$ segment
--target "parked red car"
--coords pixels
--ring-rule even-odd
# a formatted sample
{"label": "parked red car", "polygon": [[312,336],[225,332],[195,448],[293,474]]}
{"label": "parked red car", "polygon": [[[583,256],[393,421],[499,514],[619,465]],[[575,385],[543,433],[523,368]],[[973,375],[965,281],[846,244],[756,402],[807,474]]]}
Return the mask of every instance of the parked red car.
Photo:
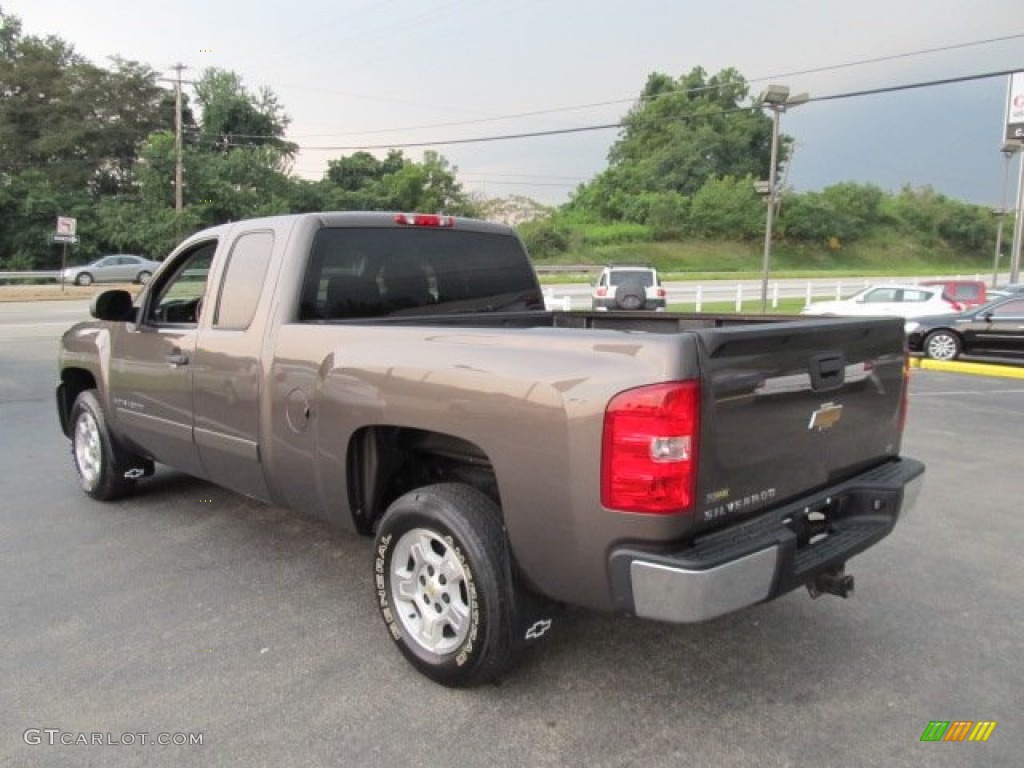
{"label": "parked red car", "polygon": [[929,280],[919,284],[926,286],[943,286],[943,297],[952,303],[961,305],[961,309],[968,309],[984,304],[988,301],[985,283],[977,280]]}

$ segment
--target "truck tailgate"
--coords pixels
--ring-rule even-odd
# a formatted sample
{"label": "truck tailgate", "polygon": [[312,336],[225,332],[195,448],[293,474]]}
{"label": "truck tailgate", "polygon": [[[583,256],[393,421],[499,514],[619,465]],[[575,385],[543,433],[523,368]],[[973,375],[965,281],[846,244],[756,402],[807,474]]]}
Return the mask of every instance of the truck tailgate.
{"label": "truck tailgate", "polygon": [[703,529],[717,527],[842,480],[899,455],[904,381],[903,326],[902,319],[838,319],[794,321],[698,331],[705,399],[702,416],[697,502],[697,525]]}

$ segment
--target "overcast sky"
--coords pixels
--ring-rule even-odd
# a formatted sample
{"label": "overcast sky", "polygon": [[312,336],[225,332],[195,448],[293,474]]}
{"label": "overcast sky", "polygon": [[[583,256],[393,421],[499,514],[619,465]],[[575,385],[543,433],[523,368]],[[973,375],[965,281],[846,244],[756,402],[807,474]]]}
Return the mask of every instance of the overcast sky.
{"label": "overcast sky", "polygon": [[[112,54],[143,62],[170,75],[175,61],[188,65],[184,78],[197,77],[206,66],[235,70],[250,88],[271,87],[292,119],[288,137],[303,147],[294,171],[307,178],[320,178],[329,159],[354,152],[360,146],[462,139],[613,123],[625,114],[652,71],[678,76],[699,65],[710,73],[734,66],[757,92],[771,80],[814,97],[1013,69],[1024,70],[1024,17],[1021,0],[721,0],[703,3],[663,0],[436,0],[299,0],[270,4],[237,0],[88,0],[0,0],[0,8],[22,19],[24,34],[58,34],[94,63],[105,65]],[[999,205],[1003,182],[1002,135],[1008,78],[997,78],[876,96],[808,103],[783,115],[782,130],[797,140],[789,182],[801,192],[846,180],[873,183],[893,192],[905,184],[930,185],[946,194],[986,205]],[[603,170],[616,130],[604,130],[550,137],[434,146],[457,167],[465,188],[494,197],[520,194],[551,204],[564,202],[575,186]],[[424,148],[404,148],[406,156],[419,160]],[[842,67],[838,65],[885,57],[887,61]]]}

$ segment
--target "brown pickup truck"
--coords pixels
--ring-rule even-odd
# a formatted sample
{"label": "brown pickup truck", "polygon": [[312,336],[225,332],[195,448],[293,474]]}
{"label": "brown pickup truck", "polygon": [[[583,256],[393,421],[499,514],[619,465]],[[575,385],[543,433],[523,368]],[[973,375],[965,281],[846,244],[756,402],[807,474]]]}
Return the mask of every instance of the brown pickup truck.
{"label": "brown pickup truck", "polygon": [[494,678],[530,643],[548,633],[560,602],[672,622],[697,622],[777,597],[799,586],[845,597],[853,587],[845,562],[887,535],[918,489],[924,466],[899,455],[905,413],[907,374],[901,319],[814,319],[641,313],[548,312],[528,255],[511,229],[482,222],[434,215],[322,213],[241,221],[194,234],[170,255],[134,302],[126,291],[109,290],[93,300],[93,320],[72,327],[62,338],[57,406],[82,487],[93,499],[111,499],[129,492],[160,462],[260,500],[316,515],[375,539],[368,572],[388,632],[419,671],[446,685],[468,685]]}

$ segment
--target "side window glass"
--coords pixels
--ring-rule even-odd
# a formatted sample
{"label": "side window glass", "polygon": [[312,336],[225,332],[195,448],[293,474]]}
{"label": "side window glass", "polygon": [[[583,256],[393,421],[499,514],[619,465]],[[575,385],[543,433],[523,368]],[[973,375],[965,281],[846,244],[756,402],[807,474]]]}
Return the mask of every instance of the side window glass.
{"label": "side window glass", "polygon": [[235,242],[230,253],[228,264],[220,288],[213,324],[215,328],[227,330],[244,330],[251,325],[265,281],[274,242],[273,233],[268,231],[244,233]]}
{"label": "side window glass", "polygon": [[1008,302],[992,311],[992,316],[1004,318],[1007,317],[1024,317],[1024,300]]}
{"label": "side window glass", "polygon": [[863,297],[862,301],[871,303],[878,302],[890,302],[898,300],[897,291],[892,289],[878,289],[868,293]]}
{"label": "side window glass", "polygon": [[150,301],[146,321],[156,325],[194,325],[198,322],[202,301],[213,256],[217,246],[216,240],[200,244],[179,257],[173,271],[160,285],[155,287],[155,292]]}

